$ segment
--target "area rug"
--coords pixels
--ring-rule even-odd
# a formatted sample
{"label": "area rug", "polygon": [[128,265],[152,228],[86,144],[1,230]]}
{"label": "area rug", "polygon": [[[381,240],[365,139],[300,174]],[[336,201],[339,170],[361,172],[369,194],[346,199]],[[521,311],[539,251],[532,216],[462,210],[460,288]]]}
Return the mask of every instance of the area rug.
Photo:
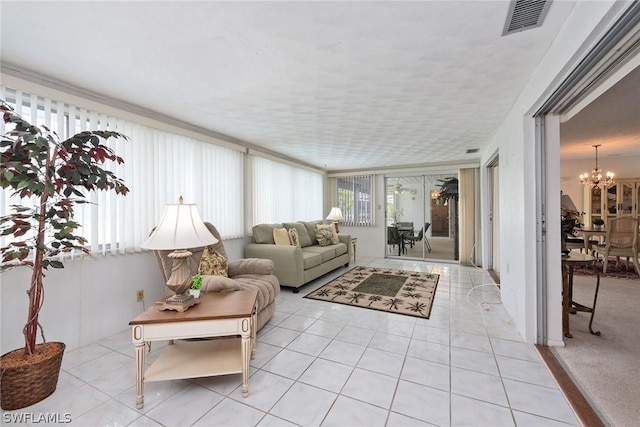
{"label": "area rug", "polygon": [[305,296],[307,298],[348,305],[429,319],[437,284],[439,279],[439,274],[358,266]]}
{"label": "area rug", "polygon": [[634,267],[633,262],[629,261],[629,266],[627,267],[626,259],[621,260],[618,264],[615,259],[608,260],[607,272],[603,274],[603,263],[600,261],[596,263],[595,267],[591,265],[589,266],[584,266],[574,267],[574,275],[595,276],[597,271],[602,277],[608,277],[640,280],[640,275],[637,274]]}

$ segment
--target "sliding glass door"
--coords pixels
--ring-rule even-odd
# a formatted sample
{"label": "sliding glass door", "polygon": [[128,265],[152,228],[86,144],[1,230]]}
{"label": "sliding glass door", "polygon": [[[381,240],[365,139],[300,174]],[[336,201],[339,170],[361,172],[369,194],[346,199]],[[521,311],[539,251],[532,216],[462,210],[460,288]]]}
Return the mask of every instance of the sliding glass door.
{"label": "sliding glass door", "polygon": [[386,256],[392,258],[428,259],[458,261],[458,210],[457,206],[458,196],[458,172],[408,176],[385,176],[386,200]]}

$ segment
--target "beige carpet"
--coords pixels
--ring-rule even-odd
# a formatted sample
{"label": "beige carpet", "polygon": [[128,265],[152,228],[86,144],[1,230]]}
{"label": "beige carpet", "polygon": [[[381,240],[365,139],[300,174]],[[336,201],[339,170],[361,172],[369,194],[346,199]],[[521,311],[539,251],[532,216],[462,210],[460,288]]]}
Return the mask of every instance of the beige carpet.
{"label": "beige carpet", "polygon": [[[640,279],[635,280],[614,278],[602,276],[599,295],[592,329],[601,331],[601,336],[591,335],[588,330],[589,313],[580,313],[570,316],[570,327],[573,338],[565,339],[566,347],[554,347],[553,350],[560,362],[587,396],[594,408],[609,425],[617,427],[640,426]],[[596,278],[576,275],[574,279],[574,301],[588,306],[592,305]]]}
{"label": "beige carpet", "polygon": [[307,298],[406,315],[428,319],[430,314],[437,285],[439,278],[438,274],[401,270],[358,266],[305,296]]}

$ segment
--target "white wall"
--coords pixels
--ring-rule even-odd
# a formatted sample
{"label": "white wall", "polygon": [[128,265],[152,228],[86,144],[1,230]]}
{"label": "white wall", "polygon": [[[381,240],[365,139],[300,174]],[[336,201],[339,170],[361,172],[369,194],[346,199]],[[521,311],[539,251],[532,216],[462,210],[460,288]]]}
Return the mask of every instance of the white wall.
{"label": "white wall", "polygon": [[[483,169],[495,153],[499,151],[500,225],[500,267],[502,300],[520,334],[528,343],[536,342],[536,320],[537,306],[536,295],[537,271],[536,238],[535,138],[535,128],[532,116],[536,109],[542,104],[588,49],[601,37],[607,26],[615,17],[611,10],[618,12],[623,5],[608,1],[594,2],[577,2],[565,25],[488,146],[482,153]],[[560,270],[559,246],[549,245],[550,256],[555,250],[558,256],[553,265],[547,266],[552,275],[548,281],[550,308],[560,307],[561,295],[560,275],[554,273]],[[562,343],[561,330],[558,326],[561,321],[560,317],[550,319],[549,340],[554,343]],[[547,218],[548,241],[559,240],[559,218]],[[560,194],[560,183],[557,178],[548,182],[548,194]],[[548,155],[559,158],[559,145],[547,147]],[[486,215],[484,215],[483,240],[485,246],[488,242]],[[483,213],[487,212],[487,200],[483,197]],[[483,173],[483,190],[487,187]]]}

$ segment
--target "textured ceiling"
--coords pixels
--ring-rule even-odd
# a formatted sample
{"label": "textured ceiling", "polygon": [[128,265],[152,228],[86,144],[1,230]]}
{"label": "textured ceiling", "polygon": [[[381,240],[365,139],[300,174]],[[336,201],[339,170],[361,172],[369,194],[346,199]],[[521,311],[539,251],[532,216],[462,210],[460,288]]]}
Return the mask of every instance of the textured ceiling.
{"label": "textured ceiling", "polygon": [[505,1],[345,2],[2,2],[1,7],[2,65],[33,72],[89,92],[164,114],[328,170],[349,170],[478,160],[480,154],[466,154],[466,149],[484,147],[496,131],[571,12],[574,1],[553,1],[542,27],[501,37],[509,3]]}

